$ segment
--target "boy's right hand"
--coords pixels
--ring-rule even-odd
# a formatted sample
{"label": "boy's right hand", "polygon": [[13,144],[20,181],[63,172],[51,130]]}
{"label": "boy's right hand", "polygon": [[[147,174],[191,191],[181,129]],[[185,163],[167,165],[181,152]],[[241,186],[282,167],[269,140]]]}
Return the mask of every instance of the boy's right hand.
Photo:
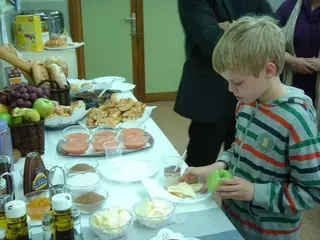
{"label": "boy's right hand", "polygon": [[[198,183],[198,178],[200,178],[204,180],[205,181],[209,173],[209,169],[208,165],[207,167],[188,167],[184,174],[180,177],[179,181],[181,182],[185,182],[189,184],[196,183]],[[203,193],[207,192],[207,187],[205,183],[201,189],[201,193]]]}

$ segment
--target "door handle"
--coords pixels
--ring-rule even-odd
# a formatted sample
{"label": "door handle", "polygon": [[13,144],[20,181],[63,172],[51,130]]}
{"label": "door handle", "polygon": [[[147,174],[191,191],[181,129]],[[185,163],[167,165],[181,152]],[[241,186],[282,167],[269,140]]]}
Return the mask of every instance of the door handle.
{"label": "door handle", "polygon": [[136,36],[137,35],[136,20],[136,13],[131,13],[131,17],[130,18],[126,18],[127,23],[128,22],[131,22],[131,34],[132,36]]}

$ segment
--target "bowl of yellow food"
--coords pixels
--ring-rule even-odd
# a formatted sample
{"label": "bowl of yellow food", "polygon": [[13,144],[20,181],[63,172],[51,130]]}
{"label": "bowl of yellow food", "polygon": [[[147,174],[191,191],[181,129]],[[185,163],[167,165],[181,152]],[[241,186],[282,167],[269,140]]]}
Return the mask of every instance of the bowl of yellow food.
{"label": "bowl of yellow food", "polygon": [[50,211],[51,206],[51,202],[49,196],[49,191],[47,190],[39,190],[25,195],[25,200],[27,204],[26,207],[27,213],[31,220],[36,221],[40,221],[44,215]]}

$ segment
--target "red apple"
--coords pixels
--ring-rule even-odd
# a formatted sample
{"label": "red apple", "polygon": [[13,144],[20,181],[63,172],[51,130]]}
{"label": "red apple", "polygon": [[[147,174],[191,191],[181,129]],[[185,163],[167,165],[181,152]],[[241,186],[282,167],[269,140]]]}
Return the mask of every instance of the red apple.
{"label": "red apple", "polygon": [[44,98],[38,98],[33,104],[33,109],[37,110],[39,113],[41,117],[41,118],[45,118],[52,114],[54,107],[53,103],[49,100]]}

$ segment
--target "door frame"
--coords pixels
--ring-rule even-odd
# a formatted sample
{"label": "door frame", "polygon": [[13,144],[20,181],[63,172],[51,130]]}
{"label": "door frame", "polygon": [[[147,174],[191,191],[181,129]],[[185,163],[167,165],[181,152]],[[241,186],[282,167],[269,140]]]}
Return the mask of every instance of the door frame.
{"label": "door frame", "polygon": [[[134,90],[134,94],[137,99],[141,101],[144,101],[146,97],[145,90],[145,69],[144,46],[144,35],[143,12],[143,0],[130,0],[131,4],[130,5],[131,12],[136,13],[136,22],[137,32],[136,36],[131,36],[132,50],[133,78],[133,82],[136,86]],[[72,39],[77,42],[84,42],[83,35],[82,13],[81,8],[81,0],[69,0],[69,6],[68,4],[69,11],[70,31]],[[80,79],[86,79],[85,66],[85,59],[84,46],[77,49],[78,75]],[[127,17],[130,17],[129,12]]]}

